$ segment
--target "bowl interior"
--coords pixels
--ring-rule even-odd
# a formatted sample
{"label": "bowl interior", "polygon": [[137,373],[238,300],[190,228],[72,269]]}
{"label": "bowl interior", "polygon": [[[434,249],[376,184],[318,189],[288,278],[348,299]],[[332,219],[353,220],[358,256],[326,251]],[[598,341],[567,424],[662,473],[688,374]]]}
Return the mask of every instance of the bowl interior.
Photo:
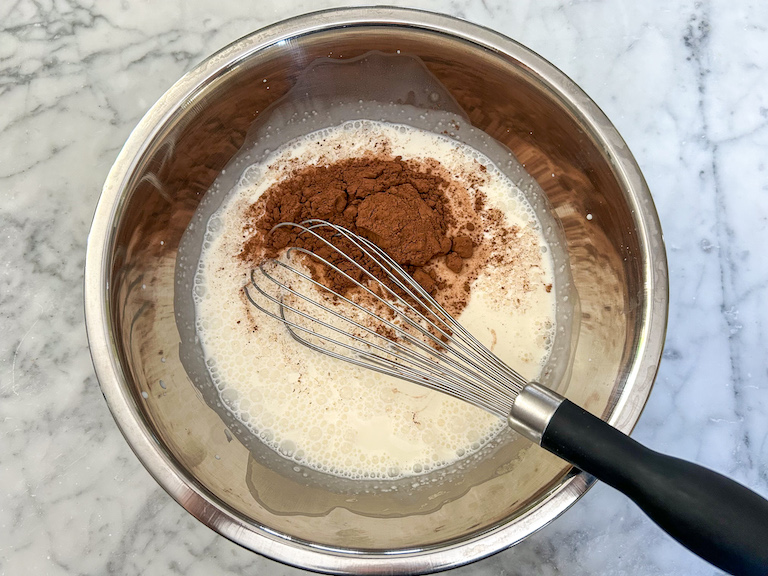
{"label": "bowl interior", "polygon": [[638,210],[638,201],[617,164],[606,152],[602,135],[560,91],[553,90],[531,63],[543,63],[532,55],[527,62],[457,36],[415,26],[374,24],[324,27],[253,49],[258,39],[245,39],[201,66],[216,70],[193,86],[185,99],[160,118],[132,161],[114,205],[105,254],[109,334],[125,397],[152,436],[150,442],[181,478],[214,505],[240,520],[239,533],[227,535],[249,546],[245,533],[269,531],[273,539],[289,538],[294,545],[333,548],[336,555],[357,552],[375,555],[395,550],[424,551],[453,545],[523,521],[572,481],[573,471],[564,462],[518,438],[465,473],[414,491],[401,490],[354,494],[308,483],[301,475],[276,469],[253,457],[208,405],[188,377],[179,359],[179,335],[174,314],[174,278],[178,244],[203,195],[242,143],[252,121],[292,86],[297,74],[318,57],[349,58],[374,50],[415,54],[452,94],[475,126],[509,147],[545,192],[564,230],[574,283],[580,299],[580,319],[571,376],[565,392],[570,399],[626,430],[632,427],[647,396],[660,349],[651,351],[651,374],[636,374],[647,328],[650,292],[647,240],[638,211],[653,211],[649,196]]}

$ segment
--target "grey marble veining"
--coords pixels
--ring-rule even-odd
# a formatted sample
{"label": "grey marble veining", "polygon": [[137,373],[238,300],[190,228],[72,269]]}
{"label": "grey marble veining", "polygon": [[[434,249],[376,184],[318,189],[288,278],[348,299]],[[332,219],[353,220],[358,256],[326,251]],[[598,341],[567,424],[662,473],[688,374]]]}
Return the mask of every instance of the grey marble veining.
{"label": "grey marble veining", "polygon": [[[151,3],[81,0],[8,0],[0,5],[0,444],[0,574],[302,574],[239,548],[197,522],[161,490],[139,464],[115,426],[100,393],[89,358],[82,309],[82,273],[87,232],[101,185],[121,145],[144,112],[176,79],[210,53],[246,33],[277,20],[314,9],[353,2],[171,0]],[[542,54],[580,84],[614,121],[635,154],[654,194],[669,250],[671,297],[667,346],[654,391],[634,436],[656,449],[699,462],[727,474],[768,496],[768,264],[764,254],[768,243],[768,4],[743,0],[615,2],[591,0],[421,0],[409,5],[456,15],[499,30]],[[716,574],[716,570],[678,546],[621,495],[600,484],[553,524],[514,548],[451,574],[480,576],[543,574]]]}

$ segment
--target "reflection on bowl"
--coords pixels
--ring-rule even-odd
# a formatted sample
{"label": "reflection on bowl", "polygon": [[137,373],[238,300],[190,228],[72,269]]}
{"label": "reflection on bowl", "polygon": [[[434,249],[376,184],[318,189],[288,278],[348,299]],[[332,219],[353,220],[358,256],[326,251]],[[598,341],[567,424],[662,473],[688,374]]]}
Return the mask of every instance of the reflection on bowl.
{"label": "reflection on bowl", "polygon": [[661,351],[667,311],[666,260],[655,210],[640,171],[619,135],[595,105],[559,71],[523,47],[493,32],[447,17],[409,10],[372,8],[328,11],[297,18],[252,34],[217,53],[183,78],[153,107],[129,138],[106,182],[89,237],[86,271],[86,317],[91,349],[100,383],[117,423],[142,462],[165,489],[196,517],[232,540],[259,553],[297,566],[339,573],[427,572],[469,562],[510,546],[551,521],[585,492],[593,480],[547,453],[513,436],[458,473],[414,490],[369,487],[368,492],[340,484],[316,482],[269,458],[254,457],[236,423],[222,418],[213,398],[203,399],[180,359],[180,329],[174,313],[174,301],[190,287],[175,282],[179,243],[206,191],[241,146],[253,121],[293,86],[300,73],[319,57],[353,58],[374,50],[416,55],[450,94],[472,124],[511,149],[545,193],[563,229],[573,280],[582,305],[566,396],[627,432],[633,427],[649,394]]}

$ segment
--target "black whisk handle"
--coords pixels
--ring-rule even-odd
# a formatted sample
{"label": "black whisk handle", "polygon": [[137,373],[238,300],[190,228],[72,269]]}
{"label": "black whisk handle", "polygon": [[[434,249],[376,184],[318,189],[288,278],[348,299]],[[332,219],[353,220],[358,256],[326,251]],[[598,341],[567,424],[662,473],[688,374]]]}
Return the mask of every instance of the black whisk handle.
{"label": "black whisk handle", "polygon": [[765,576],[768,572],[768,500],[729,478],[698,465],[652,451],[571,402],[563,398],[552,415],[541,437],[541,446],[628,496],[655,522],[671,536],[694,553],[718,567],[734,575]]}

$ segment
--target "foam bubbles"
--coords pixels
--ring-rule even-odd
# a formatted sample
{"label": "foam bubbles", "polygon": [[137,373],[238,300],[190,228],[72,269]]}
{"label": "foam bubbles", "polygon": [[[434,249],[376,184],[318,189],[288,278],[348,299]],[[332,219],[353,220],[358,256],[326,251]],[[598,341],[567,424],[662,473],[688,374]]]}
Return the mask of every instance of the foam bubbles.
{"label": "foam bubbles", "polygon": [[399,125],[359,120],[311,133],[263,156],[262,160],[246,169],[233,192],[207,224],[203,250],[192,290],[196,308],[196,326],[210,375],[222,401],[248,430],[281,455],[307,467],[349,478],[382,480],[381,490],[388,490],[391,479],[424,474],[480,453],[481,448],[507,426],[505,422],[465,402],[309,351],[289,337],[282,324],[257,314],[241,294],[250,277],[235,257],[242,241],[244,211],[275,182],[289,175],[293,166],[330,163],[383,148],[406,159],[437,159],[452,175],[477,170],[477,162],[486,167],[483,184],[477,187],[486,195],[486,204],[503,212],[510,224],[520,228],[515,244],[533,246],[524,253],[499,250],[500,267],[490,268],[473,283],[472,296],[460,319],[478,338],[527,378],[537,378],[548,355],[554,335],[554,292],[548,293],[544,287],[553,282],[552,250],[542,251],[543,241],[535,212],[523,193],[484,155],[446,136]]}

